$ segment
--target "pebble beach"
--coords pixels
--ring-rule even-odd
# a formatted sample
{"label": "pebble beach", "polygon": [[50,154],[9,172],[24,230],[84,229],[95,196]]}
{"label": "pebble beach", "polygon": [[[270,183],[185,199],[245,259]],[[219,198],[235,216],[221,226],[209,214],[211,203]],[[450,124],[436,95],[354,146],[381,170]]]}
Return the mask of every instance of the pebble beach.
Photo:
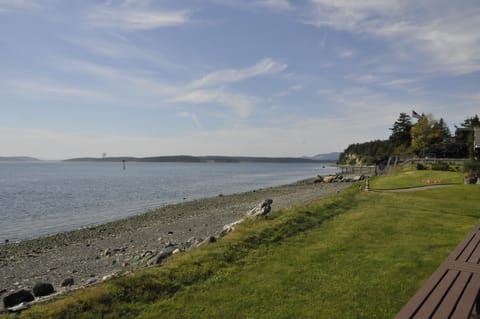
{"label": "pebble beach", "polygon": [[[151,259],[168,246],[174,246],[182,250],[188,250],[211,236],[217,236],[225,225],[241,219],[250,210],[267,198],[274,200],[271,208],[275,211],[295,205],[302,205],[333,194],[347,187],[349,183],[316,183],[311,179],[292,184],[229,195],[224,195],[165,206],[140,215],[100,225],[19,242],[0,245],[0,292],[2,297],[21,289],[31,290],[36,283],[43,282],[51,283],[57,291],[81,287],[128,271],[132,271],[148,266]],[[62,284],[67,278],[70,282],[68,288],[63,288]]]}

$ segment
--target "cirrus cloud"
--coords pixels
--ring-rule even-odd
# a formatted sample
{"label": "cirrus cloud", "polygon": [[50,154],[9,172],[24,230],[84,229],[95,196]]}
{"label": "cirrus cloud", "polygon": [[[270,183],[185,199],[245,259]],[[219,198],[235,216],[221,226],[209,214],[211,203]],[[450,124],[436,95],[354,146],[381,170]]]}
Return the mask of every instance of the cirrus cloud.
{"label": "cirrus cloud", "polygon": [[404,1],[392,0],[374,0],[366,1],[344,0],[310,0],[313,9],[305,23],[317,26],[355,33],[361,33],[388,40],[393,48],[406,59],[422,60],[419,64],[429,72],[434,71],[446,72],[452,74],[462,74],[480,71],[480,35],[477,31],[480,27],[480,6],[473,1],[468,0],[453,2],[441,0],[437,1],[430,0],[421,2],[409,0]]}
{"label": "cirrus cloud", "polygon": [[190,15],[188,11],[167,11],[144,7],[139,6],[129,1],[116,6],[108,5],[97,6],[87,17],[87,21],[96,27],[104,27],[130,31],[139,30],[147,30],[165,27],[176,26],[188,23],[190,19]]}
{"label": "cirrus cloud", "polygon": [[241,69],[230,69],[214,71],[205,75],[201,78],[191,83],[189,87],[196,88],[217,85],[221,85],[241,81],[250,78],[263,75],[279,73],[287,69],[288,65],[277,61],[271,58],[263,59],[253,66]]}

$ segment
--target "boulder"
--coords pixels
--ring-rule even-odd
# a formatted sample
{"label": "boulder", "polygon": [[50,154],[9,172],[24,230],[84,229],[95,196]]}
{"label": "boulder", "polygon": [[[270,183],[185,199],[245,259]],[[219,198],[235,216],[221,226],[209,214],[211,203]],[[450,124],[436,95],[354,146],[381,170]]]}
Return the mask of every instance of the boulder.
{"label": "boulder", "polygon": [[66,278],[66,279],[62,281],[61,285],[62,287],[66,287],[74,285],[74,279],[70,277],[71,278]]}
{"label": "boulder", "polygon": [[271,210],[271,205],[273,202],[273,200],[271,199],[265,199],[265,200],[256,207],[255,207],[248,212],[246,214],[247,217],[252,218],[258,216],[266,216]]}
{"label": "boulder", "polygon": [[38,297],[47,296],[55,292],[53,285],[49,283],[38,283],[34,285],[33,289],[33,293],[35,297]]}
{"label": "boulder", "polygon": [[357,182],[361,180],[362,180],[362,176],[354,176],[352,179],[353,182]]}
{"label": "boulder", "polygon": [[165,259],[171,255],[178,247],[172,245],[172,246],[165,247],[164,249],[160,251],[158,255],[152,260],[154,260],[153,264],[159,264]]}
{"label": "boulder", "polygon": [[97,282],[99,280],[95,277],[91,277],[85,280],[85,285],[91,285]]}
{"label": "boulder", "polygon": [[334,181],[336,177],[337,176],[333,176],[329,175],[330,176],[325,176],[323,179],[324,182],[326,183],[330,183]]}
{"label": "boulder", "polygon": [[202,238],[190,237],[186,242],[184,246],[186,251],[197,247],[203,242],[203,240]]}
{"label": "boulder", "polygon": [[3,303],[5,308],[10,308],[20,304],[23,302],[29,302],[34,300],[34,297],[31,292],[23,289],[8,295],[3,298]]}
{"label": "boulder", "polygon": [[262,203],[261,207],[263,210],[261,214],[262,215],[264,216],[268,214],[271,210],[271,205],[273,202],[273,200],[271,199],[267,199]]}
{"label": "boulder", "polygon": [[216,237],[215,236],[211,236],[209,237],[208,237],[201,242],[198,246],[209,243],[213,243],[217,241]]}

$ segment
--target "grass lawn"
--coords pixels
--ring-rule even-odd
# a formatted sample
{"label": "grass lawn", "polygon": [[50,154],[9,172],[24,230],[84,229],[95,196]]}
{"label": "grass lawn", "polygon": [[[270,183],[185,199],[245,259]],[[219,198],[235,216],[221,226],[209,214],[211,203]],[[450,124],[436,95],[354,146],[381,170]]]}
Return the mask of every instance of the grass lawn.
{"label": "grass lawn", "polygon": [[[300,207],[276,213],[271,219],[250,222],[218,242],[171,259],[165,265],[113,281],[59,300],[55,302],[34,307],[21,315],[28,318],[56,317],[61,318],[123,318],[127,317],[150,318],[392,318],[479,220],[480,214],[480,186],[458,184],[443,188],[402,193],[359,192],[357,185],[341,194],[305,207]],[[457,184],[462,175],[423,171],[373,179],[371,188],[416,186],[418,178],[441,178]]]}
{"label": "grass lawn", "polygon": [[425,186],[439,184],[463,184],[463,174],[456,172],[441,171],[413,170],[408,170],[406,171],[400,171],[391,176],[386,177],[380,176],[382,177],[373,178],[370,185],[372,189],[382,190],[404,188],[408,188]]}

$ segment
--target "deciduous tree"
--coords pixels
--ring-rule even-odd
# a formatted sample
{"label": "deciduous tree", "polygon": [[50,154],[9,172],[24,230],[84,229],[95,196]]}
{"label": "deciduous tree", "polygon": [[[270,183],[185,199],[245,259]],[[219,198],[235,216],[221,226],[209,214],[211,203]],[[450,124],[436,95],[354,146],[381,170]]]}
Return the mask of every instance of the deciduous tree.
{"label": "deciduous tree", "polygon": [[448,127],[443,120],[444,119],[437,120],[430,114],[425,116],[424,116],[413,126],[411,130],[412,142],[412,150],[418,155],[424,156],[430,149],[438,149],[438,146],[451,136]]}

